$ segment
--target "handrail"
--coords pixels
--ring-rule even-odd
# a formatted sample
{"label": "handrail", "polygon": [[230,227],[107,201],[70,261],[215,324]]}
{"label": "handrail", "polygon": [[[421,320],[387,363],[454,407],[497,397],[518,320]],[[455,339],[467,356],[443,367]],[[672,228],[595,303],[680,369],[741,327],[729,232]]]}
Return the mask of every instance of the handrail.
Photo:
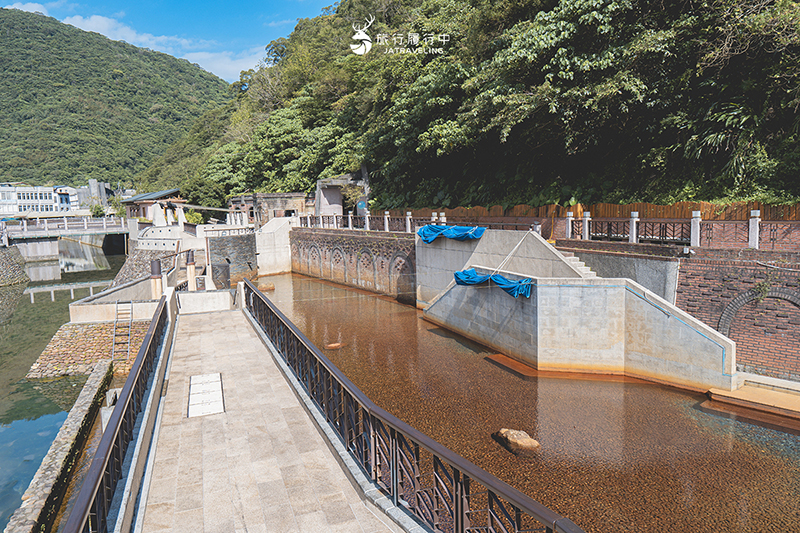
{"label": "handrail", "polygon": [[[531,519],[537,522],[533,527],[545,527],[548,532],[583,533],[581,528],[455,453],[378,406],[357,387],[266,297],[249,280],[245,280],[245,306],[271,340],[344,443],[352,457],[364,470],[392,499],[395,505],[402,505],[435,531],[446,531],[455,533],[483,529],[474,523],[485,519],[487,531],[511,531],[518,533],[531,530]],[[420,447],[432,455],[432,472],[421,472]],[[470,482],[476,482],[486,490],[470,490]],[[443,465],[449,465],[451,472],[447,472]]]}
{"label": "handrail", "polygon": [[140,412],[151,375],[156,366],[156,356],[164,336],[167,324],[166,296],[162,296],[141,346],[99,444],[73,508],[64,527],[64,533],[106,533],[109,508],[112,501],[117,483],[123,477],[122,466],[128,445],[132,439],[137,417]]}

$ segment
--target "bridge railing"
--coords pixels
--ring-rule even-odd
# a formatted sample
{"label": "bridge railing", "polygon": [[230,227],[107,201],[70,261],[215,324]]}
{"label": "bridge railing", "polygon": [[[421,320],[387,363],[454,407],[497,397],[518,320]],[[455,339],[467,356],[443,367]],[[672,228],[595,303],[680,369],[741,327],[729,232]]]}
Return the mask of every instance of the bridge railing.
{"label": "bridge railing", "polygon": [[108,515],[118,481],[123,477],[123,463],[128,446],[134,435],[134,426],[143,407],[143,401],[157,363],[157,357],[167,330],[168,315],[166,297],[162,296],[148,330],[95,453],[83,484],[64,528],[64,533],[105,533],[108,529]]}
{"label": "bridge railing", "polygon": [[402,506],[434,531],[457,533],[476,531],[519,533],[530,531],[581,533],[581,528],[466,460],[377,406],[314,346],[253,284],[245,280],[244,305],[264,331],[344,444],[351,456],[363,470],[397,506]]}
{"label": "bridge railing", "polygon": [[23,219],[16,224],[7,226],[10,235],[18,234],[37,233],[78,233],[82,231],[99,232],[113,232],[117,230],[121,232],[127,232],[127,225],[124,217],[108,217],[98,218],[82,217],[78,218],[72,217],[51,218],[50,217],[39,219]]}

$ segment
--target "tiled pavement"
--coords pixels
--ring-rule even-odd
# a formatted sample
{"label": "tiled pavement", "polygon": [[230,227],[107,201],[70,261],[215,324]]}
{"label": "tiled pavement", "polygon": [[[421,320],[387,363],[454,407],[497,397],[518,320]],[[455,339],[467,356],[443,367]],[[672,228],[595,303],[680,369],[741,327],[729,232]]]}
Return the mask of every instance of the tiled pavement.
{"label": "tiled pavement", "polygon": [[[243,532],[342,532],[365,533],[394,531],[386,516],[379,517],[365,506],[249,323],[240,310],[179,316],[173,357],[144,517],[144,532],[238,533]],[[190,376],[221,372],[225,412],[187,418]]]}

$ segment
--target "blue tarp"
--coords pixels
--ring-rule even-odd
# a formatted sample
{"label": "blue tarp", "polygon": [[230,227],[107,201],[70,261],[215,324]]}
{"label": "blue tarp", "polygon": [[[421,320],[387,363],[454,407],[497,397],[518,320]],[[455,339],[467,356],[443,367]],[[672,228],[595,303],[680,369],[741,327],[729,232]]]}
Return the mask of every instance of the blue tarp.
{"label": "blue tarp", "polygon": [[514,297],[524,296],[530,299],[532,278],[527,278],[522,280],[516,281],[509,280],[498,274],[479,275],[474,269],[461,270],[454,273],[455,280],[458,285],[474,285],[483,283],[490,280],[509,294]]}
{"label": "blue tarp", "polygon": [[477,239],[481,237],[485,231],[485,228],[481,227],[444,226],[434,225],[426,225],[418,230],[418,234],[426,244],[432,243],[437,237],[441,236],[452,239],[458,240]]}

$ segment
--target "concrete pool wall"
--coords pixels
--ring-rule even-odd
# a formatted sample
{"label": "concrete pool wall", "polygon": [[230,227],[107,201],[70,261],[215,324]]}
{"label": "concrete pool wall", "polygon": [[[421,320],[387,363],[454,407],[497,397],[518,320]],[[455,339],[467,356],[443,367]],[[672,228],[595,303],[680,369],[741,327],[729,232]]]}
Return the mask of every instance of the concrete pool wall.
{"label": "concrete pool wall", "polygon": [[[531,299],[522,297],[515,299],[494,285],[458,286],[452,280],[453,271],[471,267],[484,274],[494,272],[498,257],[508,255],[522,234],[518,232],[514,243],[496,238],[497,232],[486,231],[483,248],[495,250],[493,255],[473,253],[479,249],[476,241],[444,241],[435,249],[417,242],[419,296],[430,299],[424,312],[425,318],[541,370],[627,375],[703,391],[713,388],[732,390],[738,387],[735,363],[735,343],[723,335],[632,280],[550,276],[565,269],[556,264],[560,255],[540,237],[525,240],[525,257],[514,256],[507,264],[517,266],[498,272],[511,279],[533,278]],[[475,257],[492,260],[490,267],[473,261]],[[451,281],[434,296],[429,295],[447,281]]]}

